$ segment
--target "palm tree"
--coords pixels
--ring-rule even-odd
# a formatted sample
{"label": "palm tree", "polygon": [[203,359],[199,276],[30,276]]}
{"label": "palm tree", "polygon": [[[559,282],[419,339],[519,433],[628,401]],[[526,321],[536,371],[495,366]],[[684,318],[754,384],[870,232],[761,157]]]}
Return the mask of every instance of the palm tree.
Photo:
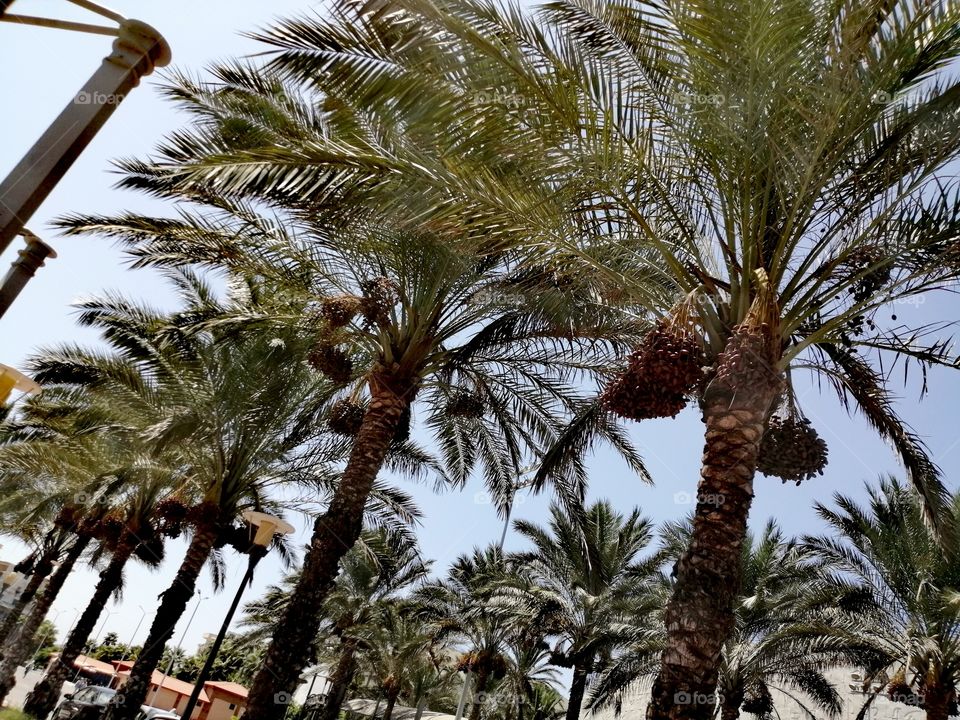
{"label": "palm tree", "polygon": [[[735,631],[725,643],[720,661],[717,687],[708,695],[719,705],[717,718],[735,720],[744,712],[767,718],[773,710],[772,690],[795,703],[808,718],[838,715],[842,708],[839,694],[823,673],[833,667],[856,664],[865,658],[865,644],[836,638],[822,627],[819,612],[833,600],[806,554],[770,520],[757,538],[749,534],[743,549],[743,573],[737,601]],[[642,683],[649,683],[658,674],[660,658],[668,638],[661,619],[671,591],[669,581],[652,591],[650,603],[657,606],[657,612],[635,618],[633,643],[604,669],[590,693],[590,706],[593,710],[622,703],[624,693]],[[661,530],[664,548],[660,557],[675,566],[689,543],[691,522],[667,523]]]}
{"label": "palm tree", "polygon": [[102,570],[92,596],[84,610],[79,616],[59,653],[57,663],[49,668],[27,697],[23,710],[34,717],[44,718],[49,714],[58,700],[63,684],[72,672],[73,664],[84,648],[111,596],[119,592],[123,585],[123,573],[129,561],[135,557],[153,568],[160,564],[164,554],[164,536],[178,536],[182,531],[185,518],[172,508],[182,505],[170,492],[165,476],[149,478],[141,467],[140,478],[124,477],[125,490],[118,499],[123,505],[114,502],[114,510],[107,515],[101,538],[111,555]]}
{"label": "palm tree", "polygon": [[[930,720],[942,720],[957,713],[958,684],[960,680],[960,624],[956,610],[960,578],[955,536],[949,536],[947,547],[925,520],[923,503],[915,493],[891,476],[867,488],[868,500],[866,507],[839,493],[834,496],[835,509],[818,504],[817,511],[833,535],[804,538],[803,544],[834,595],[832,605],[823,621],[823,629],[841,641],[860,645],[872,656],[866,666],[870,680],[887,683],[886,690],[892,700],[922,707]],[[954,494],[942,520],[947,525],[960,518],[960,495]]]}
{"label": "palm tree", "polygon": [[[888,304],[946,286],[958,276],[955,245],[960,217],[956,186],[938,173],[960,148],[959,86],[936,74],[958,55],[957,3],[878,0],[854,5],[795,0],[764,4],[700,0],[662,5],[624,2],[593,4],[564,0],[546,6],[535,24],[521,10],[465,0],[422,6],[392,6],[382,13],[349,3],[334,7],[335,22],[310,19],[285,22],[264,36],[278,51],[271,64],[281,77],[253,78],[246,68],[223,69],[219,79],[245,92],[258,83],[262,96],[284,94],[284,81],[308,82],[328,99],[322,121],[305,104],[288,101],[272,123],[242,115],[236,94],[214,95],[196,109],[211,121],[195,134],[178,136],[159,165],[130,164],[127,184],[161,194],[253,191],[257,197],[347,221],[364,203],[411,226],[464,227],[536,244],[539,262],[580,275],[603,276],[659,327],[634,354],[627,374],[606,393],[607,406],[635,419],[674,414],[695,396],[706,423],[705,447],[691,547],[681,560],[666,620],[669,631],[654,695],[654,718],[707,718],[711,708],[675,705],[675,694],[709,694],[716,685],[722,646],[735,627],[733,606],[757,467],[784,479],[801,481],[822,472],[826,453],[793,399],[790,370],[807,366],[821,375],[896,448],[922,497],[928,521],[935,522],[945,498],[938,471],[921,442],[897,417],[879,360],[952,365],[948,347],[935,338],[936,326],[886,322],[878,316]],[[296,133],[293,142],[278,142],[278,124],[316,127],[328,119],[350,125],[350,133]],[[195,88],[183,83],[171,92],[196,98]],[[684,362],[666,362],[665,350]]]}
{"label": "palm tree", "polygon": [[[558,692],[558,670],[550,665],[553,660],[551,650],[544,640],[523,632],[515,634],[509,639],[505,655],[507,662],[505,675],[490,693],[492,700],[486,709],[486,717],[507,720],[532,720],[536,715],[545,691]],[[561,698],[557,695],[555,706],[563,705]]]}
{"label": "palm tree", "polygon": [[[74,218],[66,223],[72,233],[104,233],[125,241],[142,264],[208,265],[262,278],[294,301],[269,313],[236,317],[236,323],[269,327],[310,324],[319,337],[310,358],[332,380],[345,386],[343,400],[330,419],[355,440],[331,505],[318,517],[298,584],[251,691],[247,712],[267,719],[282,713],[273,697],[294,688],[317,632],[322,601],[331,588],[341,560],[360,534],[362,508],[396,438],[404,435],[412,413],[422,408],[425,426],[437,441],[447,477],[462,485],[475,469],[483,475],[499,508],[505,506],[521,469],[552,445],[562,447],[544,464],[538,488],[549,478],[566,478],[567,495],[573,502],[582,491],[586,476],[579,456],[597,440],[609,439],[638,472],[643,470],[627,440],[609,416],[584,399],[573,383],[607,366],[612,348],[607,338],[621,338],[635,331],[636,323],[609,315],[584,288],[549,272],[521,273],[505,239],[427,224],[417,228],[400,227],[389,217],[361,205],[348,228],[323,224],[324,213],[280,204],[281,221],[252,212],[250,202],[260,202],[253,184],[242,198],[202,193],[217,218],[213,226],[199,214],[173,221],[131,216],[116,218]],[[272,103],[279,115],[270,142],[299,143],[304,132],[323,142],[331,129],[309,125],[304,117],[291,115],[294,100],[276,96],[277,87],[268,92],[256,78],[245,74],[214,90],[184,84],[186,106],[198,114],[232,96],[242,118],[263,118],[263,102]],[[218,121],[199,123],[198,133],[221,127]],[[589,341],[576,337],[579,327],[590,327]],[[566,419],[572,415],[579,421],[564,432]],[[304,304],[317,310],[304,316]],[[226,132],[217,142],[234,137]]]}
{"label": "palm tree", "polygon": [[464,648],[457,663],[457,669],[464,671],[472,682],[473,699],[469,717],[473,720],[479,720],[485,696],[492,683],[504,677],[507,670],[506,654],[511,640],[516,634],[510,613],[491,604],[499,586],[509,574],[516,571],[498,547],[490,546],[458,557],[451,566],[445,578],[428,583],[417,590],[414,597],[420,608],[421,616],[433,624],[437,640],[452,639]]}
{"label": "palm tree", "polygon": [[[414,538],[407,532],[396,529],[369,529],[361,533],[360,540],[343,558],[341,571],[323,606],[323,621],[318,641],[326,640],[333,643],[332,654],[335,659],[323,708],[317,720],[336,719],[357,671],[359,656],[366,651],[365,639],[370,632],[379,632],[378,624],[385,604],[393,602],[399,594],[424,578],[431,566],[421,558]],[[298,578],[295,573],[285,579],[282,587],[272,587],[264,597],[246,605],[243,625],[248,628],[248,642],[257,643],[268,641],[297,584]]]}
{"label": "palm tree", "polygon": [[922,498],[928,522],[936,523],[945,497],[939,473],[920,440],[899,420],[892,406],[889,379],[874,368],[896,362],[954,366],[949,348],[935,337],[937,324],[903,324],[880,316],[891,303],[950,285],[959,273],[954,250],[960,224],[956,185],[940,172],[960,150],[959,91],[954,80],[934,76],[960,52],[958,4],[902,1],[831,5],[803,0],[761,4],[696,1],[679,4],[553,2],[542,11],[547,31],[521,17],[452,1],[456,22],[481,16],[489,36],[517,38],[523,50],[501,66],[520,84],[524,116],[576,129],[582,139],[567,146],[578,168],[587,168],[588,205],[598,218],[595,243],[581,234],[557,238],[556,253],[626,285],[634,282],[630,262],[648,273],[658,268],[675,293],[669,302],[639,294],[637,300],[660,323],[633,355],[627,370],[605,393],[607,406],[635,419],[673,415],[695,396],[706,424],[698,503],[689,548],[678,564],[673,594],[665,616],[668,635],[653,696],[652,719],[709,718],[714,708],[674,703],[679,694],[709,695],[716,686],[724,644],[735,628],[734,605],[756,469],[789,481],[803,481],[822,472],[827,453],[815,432],[805,422],[791,385],[797,367],[817,371],[896,448]]}
{"label": "palm tree", "polygon": [[[123,691],[125,702],[114,705],[107,711],[112,720],[131,720],[144,699],[149,681],[178,620],[193,594],[199,574],[221,540],[239,540],[233,522],[246,507],[280,512],[270,490],[277,482],[290,481],[292,474],[317,486],[342,446],[335,442],[324,443],[315,421],[326,395],[324,383],[300,360],[295,336],[232,337],[230,342],[219,342],[215,333],[188,334],[177,328],[177,316],[171,318],[118,297],[84,302],[81,321],[100,329],[111,350],[105,354],[70,346],[49,352],[37,361],[35,375],[40,381],[77,385],[96,389],[135,409],[138,419],[152,414],[153,421],[144,437],[157,452],[176,452],[176,475],[189,489],[187,497],[195,503],[185,513],[191,540],[172,585],[165,591],[145,642]],[[173,275],[188,315],[212,314],[221,309],[209,288],[197,277],[182,273]]]}
{"label": "palm tree", "polygon": [[404,608],[402,603],[393,602],[380,605],[372,622],[363,627],[359,633],[363,647],[360,657],[361,670],[370,679],[386,701],[381,720],[390,720],[395,706],[402,693],[409,695],[412,691],[418,668],[431,663],[436,640],[428,625],[410,607]]}
{"label": "palm tree", "polygon": [[528,579],[507,596],[512,611],[518,614],[523,625],[542,628],[555,639],[550,662],[573,671],[566,713],[567,720],[579,719],[588,676],[598,670],[598,662],[630,637],[631,618],[650,610],[643,605],[660,562],[656,556],[646,561],[638,557],[652,540],[652,523],[635,508],[627,517],[616,512],[609,502],[600,500],[573,516],[556,504],[551,505],[549,527],[518,520],[514,525],[519,534],[533,546],[531,550],[517,555],[513,562]]}

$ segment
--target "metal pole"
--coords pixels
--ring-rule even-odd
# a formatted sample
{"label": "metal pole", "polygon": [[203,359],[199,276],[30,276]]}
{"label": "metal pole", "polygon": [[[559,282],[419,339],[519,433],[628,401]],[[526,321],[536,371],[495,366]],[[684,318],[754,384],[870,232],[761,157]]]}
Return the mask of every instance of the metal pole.
{"label": "metal pole", "polygon": [[141,609],[141,616],[126,647],[125,655],[120,660],[121,663],[127,660],[130,654],[136,636],[145,618],[146,612],[142,605],[138,605],[138,608]]}
{"label": "metal pole", "polygon": [[181,716],[185,720],[190,720],[210,671],[226,635],[233,617],[238,607],[245,589],[251,582],[254,570],[258,562],[266,553],[266,548],[256,545],[250,551],[248,566],[241,583],[235,595],[232,603],[216,637],[207,654],[206,659],[195,683],[193,690]]}
{"label": "metal pole", "polygon": [[112,52],[0,185],[0,252],[4,251],[112,114],[128,92],[139,84],[140,78],[151,73],[155,68],[169,64],[171,57],[169,46],[159,33],[149,25],[135,20],[124,20],[120,24]]}

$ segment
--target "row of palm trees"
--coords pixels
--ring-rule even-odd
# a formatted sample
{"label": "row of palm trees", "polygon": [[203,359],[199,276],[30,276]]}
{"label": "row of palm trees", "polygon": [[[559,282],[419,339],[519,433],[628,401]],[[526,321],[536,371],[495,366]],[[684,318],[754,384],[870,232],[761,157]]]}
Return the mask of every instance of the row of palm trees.
{"label": "row of palm trees", "polygon": [[[282,509],[283,488],[310,488],[312,539],[249,696],[248,714],[268,720],[283,716],[275,697],[292,691],[310,658],[343,559],[361,536],[365,516],[401,526],[413,513],[406,498],[376,480],[383,469],[429,473],[453,487],[480,473],[503,513],[522,468],[535,464],[534,490],[550,485],[567,513],[577,518],[586,487],[585,456],[598,441],[613,444],[640,475],[644,470],[616,418],[669,417],[696,400],[706,425],[698,504],[668,591],[650,718],[707,719],[711,703],[675,703],[677,696],[711,696],[720,680],[726,643],[734,636],[755,470],[801,482],[822,472],[827,456],[792,390],[798,371],[810,370],[893,445],[903,462],[937,546],[948,548],[955,531],[940,473],[921,442],[894,412],[887,366],[955,364],[935,324],[908,325],[881,315],[888,304],[946,287],[960,277],[957,187],[942,171],[960,149],[957,85],[943,70],[960,51],[960,6],[951,0],[848,3],[687,0],[669,4],[559,0],[535,10],[477,0],[341,2],[322,15],[281,20],[257,35],[266,53],[212,67],[204,79],[174,74],[164,91],[191,119],[148,159],[121,162],[122,186],[163,198],[177,211],[173,217],[77,215],[60,222],[67,234],[110,236],[122,245],[135,265],[161,268],[182,293],[181,308],[171,316],[110,295],[81,305],[81,322],[99,327],[110,350],[58,347],[37,357],[36,376],[51,390],[13,415],[7,452],[19,486],[11,503],[22,533],[74,553],[159,549],[165,534],[186,533],[190,546],[127,685],[127,703],[110,708],[109,720],[130,720],[203,566],[221,544],[243,535],[238,513],[247,508]],[[139,486],[156,481],[163,513],[130,516]],[[483,652],[465,665],[477,684],[493,671]],[[412,415],[430,439],[423,448],[407,436]],[[96,489],[96,503],[74,503],[78,488]],[[573,651],[565,660],[582,676],[588,663]],[[209,287],[207,273],[226,280],[225,294]],[[51,555],[38,552],[37,567],[51,568]]]}
{"label": "row of palm trees", "polygon": [[[637,510],[625,517],[601,500],[587,507],[577,520],[555,504],[547,527],[520,520],[514,526],[531,549],[509,554],[492,545],[459,557],[441,578],[431,577],[408,538],[373,530],[345,557],[344,570],[325,603],[314,657],[325,665],[329,680],[322,706],[310,718],[335,718],[347,697],[376,698],[384,720],[389,720],[398,701],[417,708],[454,712],[461,670],[475,677],[469,717],[502,720],[578,718],[582,712],[618,708],[652,684],[667,637],[661,620],[675,579],[669,573],[689,541],[690,520],[666,523],[657,531]],[[749,535],[743,550],[744,574],[735,604],[736,629],[724,646],[717,687],[717,717],[733,720],[745,713],[765,719],[793,704],[806,717],[838,717],[843,710],[859,712],[881,697],[924,709],[929,719],[957,714],[959,616],[954,612],[957,558],[945,559],[924,520],[918,496],[895,480],[885,479],[867,490],[869,505],[862,507],[844,495],[834,496],[835,509],[817,506],[832,535],[788,539],[771,519],[758,535]],[[247,642],[252,648],[268,636],[296,586],[292,577],[246,608]],[[849,708],[828,672],[841,669],[845,686],[856,668],[864,679],[858,707]],[[558,672],[572,667],[572,683],[562,699]],[[903,532],[916,532],[917,548],[904,548]]]}

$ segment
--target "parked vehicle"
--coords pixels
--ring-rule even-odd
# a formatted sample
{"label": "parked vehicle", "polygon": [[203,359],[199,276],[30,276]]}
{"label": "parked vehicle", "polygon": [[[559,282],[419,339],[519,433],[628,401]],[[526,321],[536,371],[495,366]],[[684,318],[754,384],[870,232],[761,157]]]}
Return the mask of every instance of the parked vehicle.
{"label": "parked vehicle", "polygon": [[136,720],[181,720],[180,716],[173,710],[166,710],[159,708],[148,706],[141,706],[141,711],[137,716]]}
{"label": "parked vehicle", "polygon": [[88,686],[64,696],[64,700],[54,711],[52,720],[99,720],[109,703],[118,692],[114,689],[98,686]]}

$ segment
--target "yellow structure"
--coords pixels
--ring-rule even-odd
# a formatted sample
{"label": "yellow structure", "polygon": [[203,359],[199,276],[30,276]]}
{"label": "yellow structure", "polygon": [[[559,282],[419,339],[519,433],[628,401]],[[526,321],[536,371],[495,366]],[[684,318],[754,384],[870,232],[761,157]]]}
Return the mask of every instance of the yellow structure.
{"label": "yellow structure", "polygon": [[39,393],[41,389],[40,385],[22,373],[13,368],[6,365],[0,364],[0,403],[5,403],[14,389],[26,393]]}

